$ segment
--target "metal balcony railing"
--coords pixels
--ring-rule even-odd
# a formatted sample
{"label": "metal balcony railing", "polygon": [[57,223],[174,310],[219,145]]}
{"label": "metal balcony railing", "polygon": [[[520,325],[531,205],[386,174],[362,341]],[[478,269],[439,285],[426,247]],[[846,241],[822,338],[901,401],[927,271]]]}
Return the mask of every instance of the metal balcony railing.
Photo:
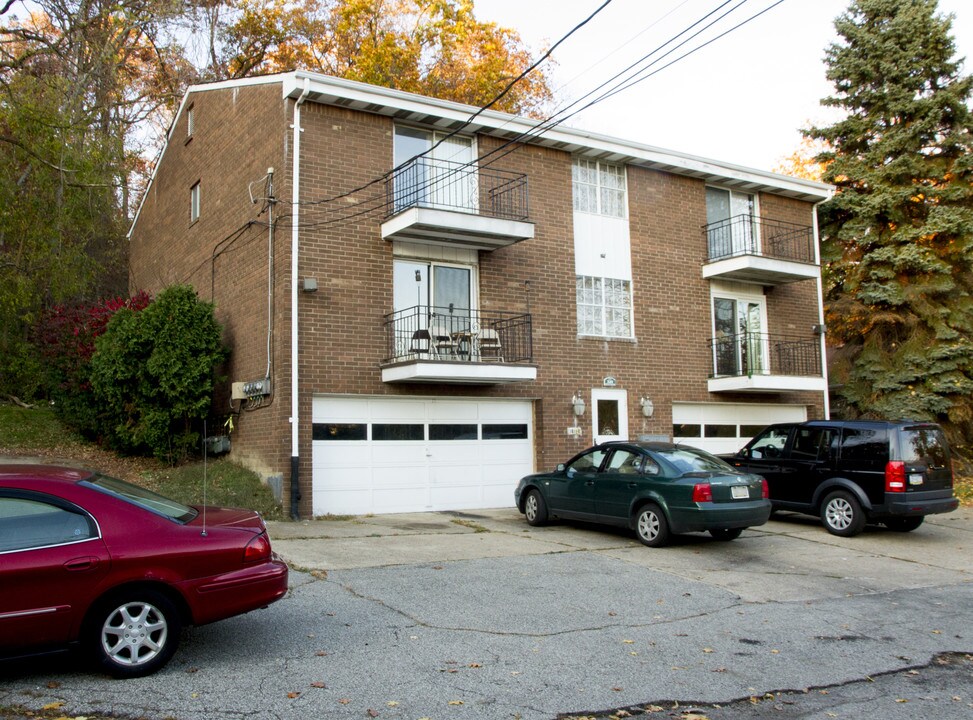
{"label": "metal balcony railing", "polygon": [[497,218],[523,221],[529,217],[527,175],[489,168],[479,168],[475,165],[419,157],[400,168],[385,182],[386,196],[386,218],[413,207],[441,209],[477,214]]}
{"label": "metal balcony railing", "polygon": [[754,255],[806,263],[815,263],[813,227],[745,214],[702,226],[707,238],[708,258],[712,261],[743,255]]}
{"label": "metal balcony railing", "polygon": [[738,377],[760,375],[822,377],[821,348],[818,338],[801,338],[759,333],[740,333],[711,339],[710,343],[714,369],[711,377]]}
{"label": "metal balcony railing", "polygon": [[422,360],[477,363],[528,363],[532,361],[532,323],[530,314],[507,312],[481,312],[464,308],[446,307],[415,306],[386,315],[384,320],[387,348],[384,364]]}

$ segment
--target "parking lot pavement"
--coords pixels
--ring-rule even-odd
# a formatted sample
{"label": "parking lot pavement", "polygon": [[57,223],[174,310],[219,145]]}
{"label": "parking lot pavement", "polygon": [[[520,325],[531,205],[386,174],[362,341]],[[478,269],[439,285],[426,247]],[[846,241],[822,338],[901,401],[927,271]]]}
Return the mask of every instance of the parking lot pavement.
{"label": "parking lot pavement", "polygon": [[[38,709],[53,702],[67,716],[101,713],[161,720],[348,718],[499,720],[550,720],[565,714],[676,701],[715,703],[803,688],[837,686],[929,664],[940,653],[973,651],[973,571],[968,560],[973,538],[973,515],[967,510],[931,519],[914,533],[902,534],[875,528],[852,540],[832,537],[811,519],[783,516],[728,543],[690,535],[661,550],[643,547],[626,531],[565,523],[531,529],[515,510],[371,517],[269,525],[275,547],[295,568],[288,597],[265,610],[187,631],[174,661],[155,677],[114,682],[74,661],[24,663],[0,675],[0,704]],[[952,691],[973,702],[973,684],[968,677]]]}

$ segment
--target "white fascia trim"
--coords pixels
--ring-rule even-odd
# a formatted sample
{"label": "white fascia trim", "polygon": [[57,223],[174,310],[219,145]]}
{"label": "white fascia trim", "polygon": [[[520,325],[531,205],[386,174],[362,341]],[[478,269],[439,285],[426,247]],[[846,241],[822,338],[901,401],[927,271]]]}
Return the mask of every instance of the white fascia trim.
{"label": "white fascia trim", "polygon": [[[710,174],[730,180],[767,186],[784,191],[828,199],[833,191],[832,185],[782,175],[585,131],[561,127],[543,131],[543,136],[549,143],[576,146],[599,153],[605,153],[648,163],[664,165],[682,169],[691,174]],[[353,102],[377,106],[376,111],[386,108],[412,113],[430,115],[452,122],[465,123],[479,108],[463,104],[304,71],[279,76],[283,81],[284,98],[295,98],[302,92],[305,79],[310,81],[312,94],[331,95]],[[501,112],[488,110],[479,114],[469,129],[474,132],[478,129],[501,131],[505,134],[517,134],[533,131],[541,122]]]}

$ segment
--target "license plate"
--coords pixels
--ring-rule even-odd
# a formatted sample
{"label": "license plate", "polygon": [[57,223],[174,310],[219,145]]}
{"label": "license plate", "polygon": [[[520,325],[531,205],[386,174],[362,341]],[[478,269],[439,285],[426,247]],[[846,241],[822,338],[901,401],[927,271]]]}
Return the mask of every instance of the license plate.
{"label": "license plate", "polygon": [[749,488],[746,486],[731,486],[731,495],[733,499],[745,499],[749,498]]}
{"label": "license plate", "polygon": [[923,474],[909,474],[909,485],[922,485],[924,482],[924,478]]}

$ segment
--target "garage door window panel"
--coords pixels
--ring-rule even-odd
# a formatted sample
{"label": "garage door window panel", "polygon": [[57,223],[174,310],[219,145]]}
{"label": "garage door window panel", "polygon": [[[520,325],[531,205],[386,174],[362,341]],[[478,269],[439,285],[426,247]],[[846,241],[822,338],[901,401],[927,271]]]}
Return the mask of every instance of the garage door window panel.
{"label": "garage door window panel", "polygon": [[476,424],[429,424],[429,437],[430,441],[445,441],[468,440],[474,440],[478,439],[478,428]]}
{"label": "garage door window panel", "polygon": [[482,440],[525,440],[529,438],[527,424],[483,424],[482,431]]}
{"label": "garage door window panel", "polygon": [[425,429],[423,424],[404,424],[382,423],[372,423],[372,441],[425,441]]}
{"label": "garage door window panel", "polygon": [[312,427],[312,439],[316,441],[363,441],[367,439],[367,425],[363,423],[330,423],[326,424],[316,423]]}

